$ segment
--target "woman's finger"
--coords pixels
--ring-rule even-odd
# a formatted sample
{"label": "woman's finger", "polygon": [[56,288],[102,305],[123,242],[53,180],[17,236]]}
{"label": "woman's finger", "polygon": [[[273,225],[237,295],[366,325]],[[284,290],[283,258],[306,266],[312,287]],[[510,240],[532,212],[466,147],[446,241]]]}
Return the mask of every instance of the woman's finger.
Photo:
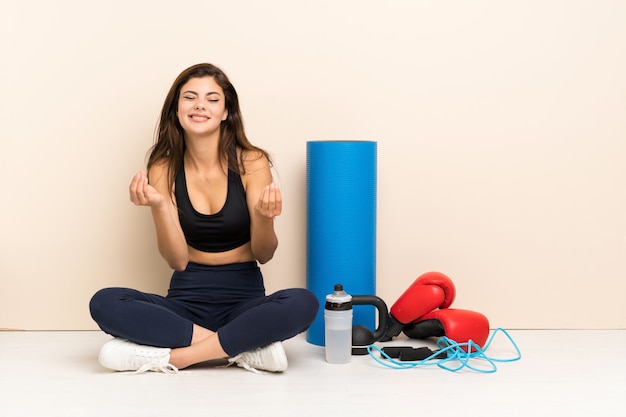
{"label": "woman's finger", "polygon": [[282,197],[280,189],[278,185],[274,185],[275,204],[274,211],[274,216],[277,216],[281,214],[282,210]]}
{"label": "woman's finger", "polygon": [[141,205],[145,204],[146,200],[145,194],[146,192],[147,179],[143,172],[139,172],[134,176],[129,189],[130,194],[130,198],[133,203],[137,205]]}

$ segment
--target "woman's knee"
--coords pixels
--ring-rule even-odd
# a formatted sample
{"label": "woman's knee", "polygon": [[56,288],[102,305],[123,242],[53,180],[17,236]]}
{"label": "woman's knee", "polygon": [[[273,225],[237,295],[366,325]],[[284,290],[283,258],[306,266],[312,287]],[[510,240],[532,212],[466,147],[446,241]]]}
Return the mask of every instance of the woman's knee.
{"label": "woman's knee", "polygon": [[293,310],[297,311],[299,317],[305,322],[307,326],[313,322],[319,310],[319,302],[315,295],[309,290],[301,288],[293,288],[285,290],[286,294],[290,301],[290,305]]}
{"label": "woman's knee", "polygon": [[120,300],[120,288],[105,288],[96,292],[92,297],[89,303],[89,308],[92,318],[97,322],[101,321],[106,315],[106,313],[112,311],[112,307],[116,301]]}

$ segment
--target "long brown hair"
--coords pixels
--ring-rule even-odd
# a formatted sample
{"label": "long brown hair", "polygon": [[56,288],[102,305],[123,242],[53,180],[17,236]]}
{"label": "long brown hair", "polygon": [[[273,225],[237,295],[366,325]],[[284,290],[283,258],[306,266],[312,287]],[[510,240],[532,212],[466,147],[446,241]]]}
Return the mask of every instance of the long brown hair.
{"label": "long brown hair", "polygon": [[155,135],[155,142],[150,150],[147,166],[148,172],[155,163],[167,162],[168,188],[171,195],[176,174],[182,166],[185,149],[184,131],[179,122],[177,114],[179,96],[182,86],[193,78],[212,77],[223,90],[225,97],[225,106],[228,113],[226,120],[221,122],[218,149],[220,161],[228,163],[228,169],[245,175],[243,164],[238,163],[237,150],[258,152],[266,157],[271,164],[270,156],[266,151],[251,144],[245,133],[237,92],[225,73],[219,68],[211,64],[201,63],[187,68],[176,78],[165,99]]}

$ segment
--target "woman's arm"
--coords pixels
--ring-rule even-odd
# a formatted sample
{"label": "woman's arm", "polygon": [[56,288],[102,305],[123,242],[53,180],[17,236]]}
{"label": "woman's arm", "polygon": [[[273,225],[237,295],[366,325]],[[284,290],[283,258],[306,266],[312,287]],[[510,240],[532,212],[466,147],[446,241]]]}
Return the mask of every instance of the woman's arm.
{"label": "woman's arm", "polygon": [[161,255],[172,269],[179,270],[186,269],[189,258],[187,243],[181,228],[176,209],[168,192],[166,169],[166,164],[154,164],[147,175],[142,171],[135,175],[129,188],[131,201],[137,205],[150,206],[156,231],[158,249]]}
{"label": "woman's arm", "polygon": [[282,198],[280,190],[272,181],[269,161],[264,155],[254,152],[247,152],[242,155],[242,162],[247,173],[242,177],[246,192],[248,207],[251,219],[251,249],[258,262],[263,264],[271,260],[278,245],[278,240],[274,228],[274,217],[280,215],[282,208]]}

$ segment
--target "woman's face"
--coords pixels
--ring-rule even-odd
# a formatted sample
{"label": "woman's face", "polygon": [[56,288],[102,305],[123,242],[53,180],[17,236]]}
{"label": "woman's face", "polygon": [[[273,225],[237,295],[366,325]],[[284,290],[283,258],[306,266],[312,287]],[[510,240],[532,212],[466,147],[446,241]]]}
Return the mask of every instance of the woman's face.
{"label": "woman's face", "polygon": [[228,113],[225,107],[225,97],[222,89],[215,81],[212,77],[202,77],[200,78],[193,78],[183,85],[180,91],[177,114],[180,124],[187,135],[196,136],[204,136],[213,134],[219,131],[221,122],[227,118]]}

